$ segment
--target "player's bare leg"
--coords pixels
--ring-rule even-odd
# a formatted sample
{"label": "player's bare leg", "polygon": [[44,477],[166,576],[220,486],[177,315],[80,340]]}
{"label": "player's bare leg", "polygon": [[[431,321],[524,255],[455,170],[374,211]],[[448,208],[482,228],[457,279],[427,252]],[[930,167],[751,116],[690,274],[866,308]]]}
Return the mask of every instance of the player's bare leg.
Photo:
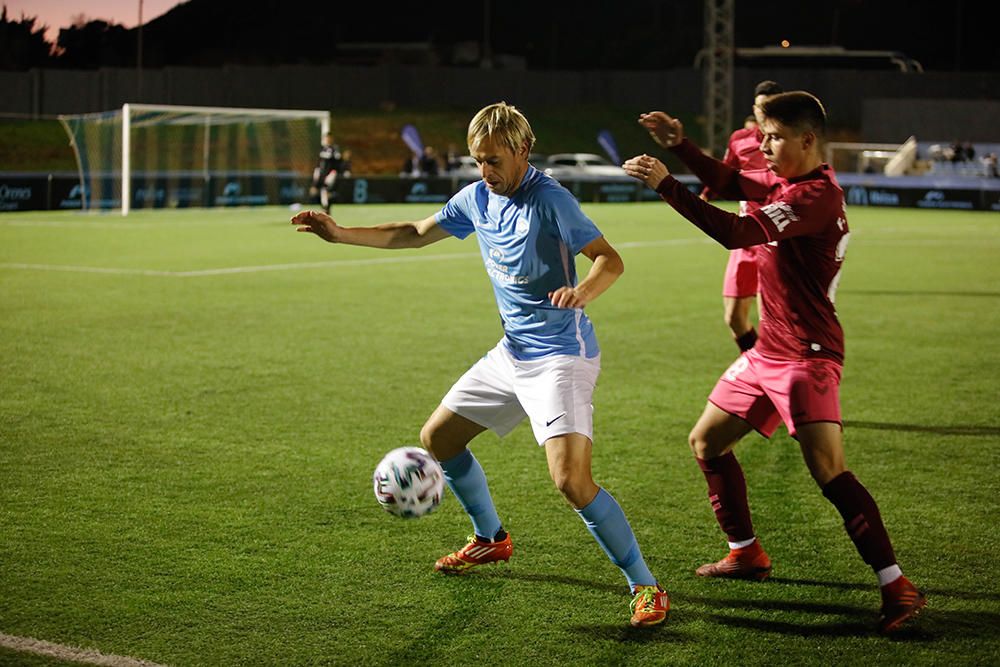
{"label": "player's bare leg", "polygon": [[882,603],[879,631],[884,634],[892,633],[919,613],[926,604],[926,598],[903,574],[896,561],[893,549],[876,503],[867,490],[845,466],[841,426],[827,421],[798,426],[796,435],[809,470],[826,497],[833,503],[843,518],[847,532],[862,558],[875,572],[880,584]]}
{"label": "player's bare leg", "polygon": [[747,497],[746,484],[742,470],[732,451],[736,443],[752,429],[745,421],[726,412],[708,402],[704,411],[689,436],[689,444],[706,479],[709,498],[719,524],[726,536],[731,551],[720,561],[703,565],[696,570],[697,576],[764,580],[771,572],[771,562],[754,534]]}
{"label": "player's bare leg", "polygon": [[649,570],[641,554],[633,532],[616,500],[593,481],[591,467],[592,441],[581,433],[570,433],[545,440],[545,450],[551,478],[564,497],[578,513],[590,532],[612,562],[621,569],[628,581],[633,597],[630,608],[632,613],[630,624],[635,627],[647,627],[657,625],[665,621],[670,607],[668,595],[660,586]]}
{"label": "player's bare leg", "polygon": [[550,475],[557,488],[571,505],[578,510],[589,504],[599,492],[599,488],[592,478],[591,464],[592,446],[590,439],[580,433],[573,433],[551,438],[545,442],[545,449]]}
{"label": "player's bare leg", "polygon": [[466,445],[486,428],[454,412],[440,404],[421,429],[421,443],[441,464],[445,474],[446,483],[472,520],[475,533],[464,547],[437,560],[435,570],[448,574],[461,574],[478,565],[509,560],[512,553],[511,537],[503,529],[493,504],[482,468]]}
{"label": "player's bare leg", "polygon": [[724,310],[724,319],[741,351],[745,351],[753,347],[756,342],[757,334],[750,317],[751,306],[756,300],[756,296],[740,297],[723,296]]}
{"label": "player's bare leg", "polygon": [[443,405],[439,405],[426,421],[420,432],[420,439],[423,447],[433,454],[438,461],[448,460],[462,453],[474,437],[485,431],[485,427],[455,413]]}

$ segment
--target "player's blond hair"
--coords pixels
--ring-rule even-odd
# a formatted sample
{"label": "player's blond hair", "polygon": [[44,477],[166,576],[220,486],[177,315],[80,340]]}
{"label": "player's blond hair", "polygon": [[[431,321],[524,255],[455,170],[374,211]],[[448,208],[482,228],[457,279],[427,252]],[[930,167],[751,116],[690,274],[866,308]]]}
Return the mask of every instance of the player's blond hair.
{"label": "player's blond hair", "polygon": [[532,130],[525,116],[514,106],[501,101],[483,108],[475,115],[469,125],[467,137],[467,141],[470,151],[474,150],[485,138],[490,138],[500,144],[509,148],[516,154],[523,145],[527,144],[529,153],[536,140]]}

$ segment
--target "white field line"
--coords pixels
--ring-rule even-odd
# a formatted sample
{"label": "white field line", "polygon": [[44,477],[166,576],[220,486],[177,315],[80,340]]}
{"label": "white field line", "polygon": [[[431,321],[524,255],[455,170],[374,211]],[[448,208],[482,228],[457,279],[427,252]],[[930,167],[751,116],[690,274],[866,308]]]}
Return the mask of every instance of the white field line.
{"label": "white field line", "polygon": [[50,657],[65,661],[70,661],[107,667],[166,667],[147,660],[110,654],[105,654],[95,650],[75,647],[53,643],[28,637],[20,637],[0,633],[0,646],[20,652]]}
{"label": "white field line", "polygon": [[[406,263],[479,258],[479,253],[454,253],[448,254],[420,255],[328,261],[233,267],[185,271],[117,268],[113,267],[94,267],[67,265],[22,263],[0,263],[0,269],[121,275],[185,278],[307,269]],[[638,242],[626,242],[615,245],[619,248],[642,248],[647,247],[712,243],[711,239],[669,239],[660,241]]]}

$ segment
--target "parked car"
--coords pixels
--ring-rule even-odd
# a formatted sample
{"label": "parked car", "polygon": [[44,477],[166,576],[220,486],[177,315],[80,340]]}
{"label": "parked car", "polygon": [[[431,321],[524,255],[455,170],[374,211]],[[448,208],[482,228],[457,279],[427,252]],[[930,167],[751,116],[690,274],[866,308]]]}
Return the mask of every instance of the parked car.
{"label": "parked car", "polygon": [[462,180],[477,180],[481,178],[481,174],[478,166],[475,160],[470,155],[459,155],[456,159],[458,166],[444,173],[444,177],[456,177]]}
{"label": "parked car", "polygon": [[[450,171],[445,172],[445,177],[456,177],[461,180],[479,180],[481,177],[481,172],[474,158],[468,155],[461,155],[456,158],[458,166]],[[537,169],[544,171],[548,165],[548,160],[547,156],[537,153],[531,153],[528,158],[530,163]]]}
{"label": "parked car", "polygon": [[558,180],[572,179],[587,180],[612,180],[631,181],[622,168],[597,154],[585,153],[560,153],[550,155],[544,167],[544,171]]}

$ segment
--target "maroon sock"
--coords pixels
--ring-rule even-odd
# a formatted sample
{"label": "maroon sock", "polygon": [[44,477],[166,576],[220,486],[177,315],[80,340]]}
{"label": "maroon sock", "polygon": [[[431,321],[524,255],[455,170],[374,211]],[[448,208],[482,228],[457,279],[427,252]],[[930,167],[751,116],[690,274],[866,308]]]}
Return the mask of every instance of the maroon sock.
{"label": "maroon sock", "polygon": [[825,485],[822,490],[824,496],[834,504],[844,520],[845,529],[865,562],[877,572],[896,563],[893,549],[887,532],[883,524],[877,504],[866,489],[850,471],[845,471]]}
{"label": "maroon sock", "polygon": [[742,469],[732,451],[722,456],[706,460],[696,457],[708,484],[708,495],[718,522],[730,542],[739,542],[753,538],[754,534],[747,497],[747,487]]}
{"label": "maroon sock", "polygon": [[749,331],[740,336],[735,339],[738,346],[741,351],[746,351],[753,348],[758,338],[755,328],[751,328]]}

